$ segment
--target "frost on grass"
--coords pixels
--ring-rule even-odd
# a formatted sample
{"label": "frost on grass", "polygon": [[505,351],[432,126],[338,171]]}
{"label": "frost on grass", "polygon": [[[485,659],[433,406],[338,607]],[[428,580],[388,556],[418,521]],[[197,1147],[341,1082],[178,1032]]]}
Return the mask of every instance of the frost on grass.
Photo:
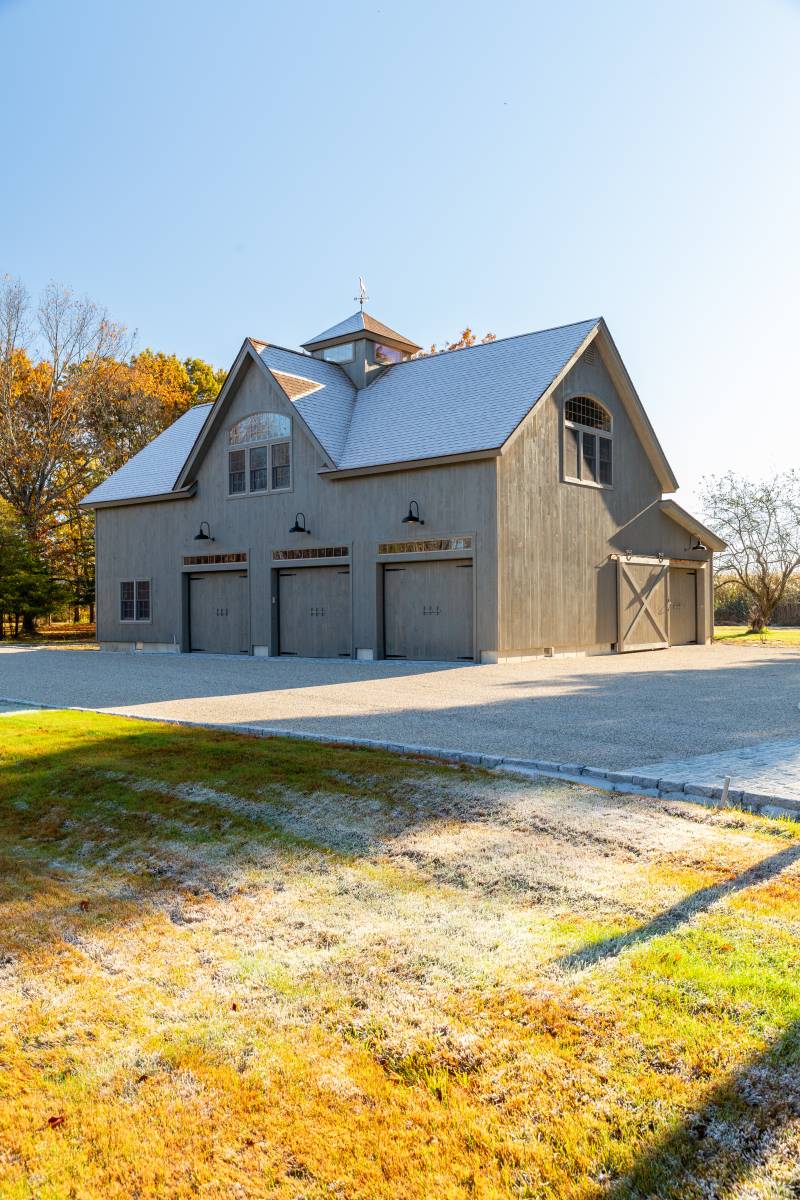
{"label": "frost on grass", "polygon": [[[55,780],[25,769],[0,792],[0,880],[4,944],[0,949],[0,1087],[0,1195],[104,1196],[383,1197],[759,1197],[789,1195],[797,1144],[798,863],[786,855],[779,871],[730,896],[712,888],[797,843],[797,830],[735,814],[606,794],[555,782],[539,784],[331,750],[313,767],[312,750],[220,738],[202,780],[196,763],[205,743],[148,727],[163,753],[100,755],[93,745]],[[284,753],[286,782],[274,763]]]}

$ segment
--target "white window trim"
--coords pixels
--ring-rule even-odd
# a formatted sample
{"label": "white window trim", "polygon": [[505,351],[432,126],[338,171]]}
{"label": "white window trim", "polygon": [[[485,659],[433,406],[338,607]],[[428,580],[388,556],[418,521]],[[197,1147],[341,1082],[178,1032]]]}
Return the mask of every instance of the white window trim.
{"label": "white window trim", "polygon": [[[590,392],[584,390],[570,395],[564,398],[561,409],[562,480],[562,481],[602,490],[614,490],[617,465],[614,449],[614,417],[604,402]],[[607,439],[612,445],[611,463],[612,483],[603,483],[599,481],[569,474],[567,470],[567,444],[566,429],[572,429],[580,434],[580,444],[578,450],[578,471],[583,472],[583,433]],[[607,414],[610,424],[610,430],[603,430],[566,419],[566,406],[571,399],[589,398]],[[596,464],[599,472],[599,442],[596,447]]]}
{"label": "white window trim", "polygon": [[[277,414],[286,417],[290,422],[290,432],[288,436],[256,440],[232,444],[226,440],[225,450],[226,454],[225,466],[226,498],[231,500],[289,493],[293,491],[294,479],[293,435],[294,429],[291,416],[287,414]],[[278,445],[289,445],[289,486],[277,488],[272,486],[272,447]],[[250,486],[251,479],[250,450],[267,448],[267,488],[254,490]],[[245,457],[245,490],[236,492],[230,492],[230,454],[242,451]]]}
{"label": "white window trim", "polygon": [[[129,624],[152,624],[153,600],[153,588],[152,579],[147,577],[134,577],[126,579],[120,579],[118,583],[118,618],[120,623]],[[137,601],[136,594],[137,585],[141,583],[147,583],[149,590],[149,611],[150,615],[146,618],[141,618],[136,616],[136,605]],[[133,598],[134,612],[134,616],[130,618],[122,618],[121,613],[122,599],[121,588],[124,583],[133,583],[134,593]]]}

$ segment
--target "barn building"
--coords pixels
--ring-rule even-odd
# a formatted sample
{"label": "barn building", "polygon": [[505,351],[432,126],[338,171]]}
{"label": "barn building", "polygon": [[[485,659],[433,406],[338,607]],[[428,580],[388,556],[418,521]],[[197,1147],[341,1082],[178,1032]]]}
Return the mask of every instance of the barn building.
{"label": "barn building", "polygon": [[676,481],[604,320],[595,319],[420,358],[417,344],[361,311],[305,342],[301,351],[246,338],[215,402],[191,409],[83,500],[96,514],[98,639],[105,648],[233,654],[493,662],[558,654],[621,652],[708,641],[712,633],[712,554],[724,544],[668,496]]}

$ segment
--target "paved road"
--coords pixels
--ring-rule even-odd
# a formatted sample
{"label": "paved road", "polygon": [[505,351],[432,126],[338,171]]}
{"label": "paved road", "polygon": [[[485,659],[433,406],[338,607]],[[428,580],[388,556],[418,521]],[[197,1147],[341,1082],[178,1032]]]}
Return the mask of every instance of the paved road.
{"label": "paved road", "polygon": [[780,794],[800,797],[800,652],[788,649],[715,645],[620,656],[562,659],[494,666],[349,661],[140,655],[12,647],[0,648],[0,697],[51,705],[80,706],[119,713],[308,731],[335,737],[359,737],[499,755],[552,760],[622,770],[664,764],[661,775],[672,778],[677,763],[688,772],[695,758],[714,757],[696,765],[716,780],[729,773],[739,787],[774,792],[758,783],[767,778],[780,782]]}

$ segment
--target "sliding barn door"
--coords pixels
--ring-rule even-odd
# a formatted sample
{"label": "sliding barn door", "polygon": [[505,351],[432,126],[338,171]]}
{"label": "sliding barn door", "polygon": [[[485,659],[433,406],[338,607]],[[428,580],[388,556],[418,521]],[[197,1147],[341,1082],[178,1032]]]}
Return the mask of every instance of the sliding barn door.
{"label": "sliding barn door", "polygon": [[668,563],[640,558],[619,558],[618,563],[618,631],[617,650],[621,652],[638,650],[666,648],[669,643],[667,628],[668,596]]}

